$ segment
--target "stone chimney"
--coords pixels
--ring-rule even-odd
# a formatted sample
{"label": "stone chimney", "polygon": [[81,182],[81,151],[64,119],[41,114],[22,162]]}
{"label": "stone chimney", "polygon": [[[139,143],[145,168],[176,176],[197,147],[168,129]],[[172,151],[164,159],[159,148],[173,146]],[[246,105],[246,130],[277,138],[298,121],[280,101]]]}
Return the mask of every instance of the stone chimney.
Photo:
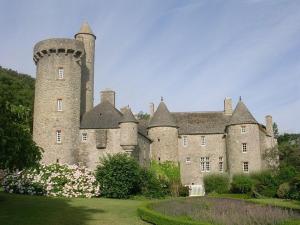
{"label": "stone chimney", "polygon": [[114,91],[109,89],[105,89],[105,90],[100,92],[100,96],[101,102],[107,101],[110,102],[115,108],[115,93]]}
{"label": "stone chimney", "polygon": [[226,97],[224,101],[224,114],[227,115],[232,115],[233,111],[232,106],[232,99],[228,97]]}
{"label": "stone chimney", "polygon": [[266,130],[269,135],[271,136],[275,135],[273,133],[273,124],[272,117],[271,115],[267,115],[265,118],[266,124]]}
{"label": "stone chimney", "polygon": [[149,111],[150,117],[152,117],[154,113],[155,109],[154,108],[154,103],[151,102],[149,105]]}

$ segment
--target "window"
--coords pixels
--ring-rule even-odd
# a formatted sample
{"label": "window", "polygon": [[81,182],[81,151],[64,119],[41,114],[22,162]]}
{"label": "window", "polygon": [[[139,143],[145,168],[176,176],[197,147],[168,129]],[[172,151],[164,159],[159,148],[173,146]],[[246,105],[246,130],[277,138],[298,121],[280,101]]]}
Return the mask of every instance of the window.
{"label": "window", "polygon": [[191,158],[190,157],[186,157],[186,164],[190,164],[191,162]]}
{"label": "window", "polygon": [[62,111],[62,99],[57,99],[57,111]]}
{"label": "window", "polygon": [[56,143],[61,143],[62,141],[62,139],[61,130],[57,130],[56,133]]}
{"label": "window", "polygon": [[247,143],[242,143],[242,152],[245,153],[247,152]]}
{"label": "window", "polygon": [[86,142],[87,140],[87,133],[82,133],[82,142]]}
{"label": "window", "polygon": [[201,145],[204,146],[206,145],[206,137],[205,136],[201,136]]}
{"label": "window", "polygon": [[246,133],[246,126],[241,126],[241,133]]}
{"label": "window", "polygon": [[249,162],[243,162],[243,171],[245,172],[249,172]]}
{"label": "window", "polygon": [[188,141],[187,136],[183,136],[183,147],[187,147],[188,143]]}
{"label": "window", "polygon": [[201,172],[209,172],[210,170],[210,166],[209,157],[201,157],[200,160],[200,166]]}
{"label": "window", "polygon": [[64,77],[64,69],[63,68],[59,68],[58,71],[58,79],[63,79]]}
{"label": "window", "polygon": [[223,157],[219,157],[219,171],[222,172],[223,172]]}

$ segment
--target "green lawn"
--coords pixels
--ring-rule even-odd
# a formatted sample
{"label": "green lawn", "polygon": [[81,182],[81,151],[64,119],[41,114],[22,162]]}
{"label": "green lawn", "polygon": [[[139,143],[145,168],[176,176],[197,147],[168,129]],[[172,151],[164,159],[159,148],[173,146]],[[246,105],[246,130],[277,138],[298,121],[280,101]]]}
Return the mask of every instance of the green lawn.
{"label": "green lawn", "polygon": [[7,225],[97,225],[141,225],[146,223],[140,220],[137,215],[137,207],[146,201],[140,200],[118,200],[101,198],[85,199],[76,198],[71,199],[61,198],[51,198],[35,196],[30,196],[11,194],[0,192],[0,224]]}

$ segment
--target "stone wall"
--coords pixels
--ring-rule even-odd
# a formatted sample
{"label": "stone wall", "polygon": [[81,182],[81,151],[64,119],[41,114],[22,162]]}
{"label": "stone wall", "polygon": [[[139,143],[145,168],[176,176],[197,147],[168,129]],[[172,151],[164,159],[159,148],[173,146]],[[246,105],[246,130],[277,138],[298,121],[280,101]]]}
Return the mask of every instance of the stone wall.
{"label": "stone wall", "polygon": [[[182,182],[184,185],[199,184],[203,184],[203,176],[214,173],[226,173],[226,144],[225,139],[223,134],[205,134],[203,135],[199,134],[196,135],[181,135],[178,139],[178,148]],[[210,172],[202,172],[200,166],[200,157],[209,157],[210,165]],[[219,172],[219,157],[222,157],[223,161],[223,172]],[[205,145],[202,145],[201,140],[201,136],[204,136],[206,141]],[[185,136],[188,144],[184,147],[183,140],[183,136]],[[187,162],[187,157],[190,157],[190,162]]]}
{"label": "stone wall", "polygon": [[171,127],[154,127],[149,129],[148,134],[151,140],[153,140],[151,147],[151,159],[154,160],[163,162],[164,161],[172,161],[177,162],[178,160],[178,133],[177,128]]}

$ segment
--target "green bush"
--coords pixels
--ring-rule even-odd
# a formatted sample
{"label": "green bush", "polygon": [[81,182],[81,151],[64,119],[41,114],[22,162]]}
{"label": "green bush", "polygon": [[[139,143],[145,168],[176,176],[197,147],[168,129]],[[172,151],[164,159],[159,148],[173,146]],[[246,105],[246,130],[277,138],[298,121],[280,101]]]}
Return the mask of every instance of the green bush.
{"label": "green bush", "polygon": [[179,188],[179,196],[181,197],[185,197],[189,196],[189,188],[190,187],[186,186],[181,185]]}
{"label": "green bush", "polygon": [[249,175],[239,174],[241,175],[234,175],[232,180],[231,187],[231,192],[236,193],[245,194],[243,193],[248,193],[252,190],[253,182]]}
{"label": "green bush", "polygon": [[289,183],[285,182],[286,183],[282,183],[281,186],[280,184],[278,189],[277,192],[277,196],[280,198],[288,198],[288,196],[290,192],[290,187]]}
{"label": "green bush", "polygon": [[217,174],[212,174],[204,177],[204,185],[206,193],[208,193],[215,192],[220,194],[225,193],[227,193],[229,190],[229,177],[225,175]]}
{"label": "green bush", "polygon": [[140,190],[142,195],[146,197],[153,198],[160,198],[165,196],[169,194],[169,191],[168,182],[164,180],[157,178],[157,177],[154,172],[144,168],[141,170],[140,176],[141,174],[140,181]]}
{"label": "green bush", "polygon": [[279,182],[278,179],[275,174],[271,171],[262,171],[262,172],[251,174],[251,177],[254,183],[254,188],[253,190],[263,196],[268,197],[275,197],[277,194],[277,190],[279,186]]}
{"label": "green bush", "polygon": [[136,160],[126,154],[119,153],[114,155],[109,155],[100,159],[101,165],[98,166],[96,170],[96,179],[100,184],[101,194],[106,197],[113,198],[127,198],[131,195],[135,194],[139,192],[140,174],[140,168]]}
{"label": "green bush", "polygon": [[300,200],[300,174],[297,174],[292,180],[290,183],[290,187],[289,198],[297,200]]}
{"label": "green bush", "polygon": [[276,179],[278,180],[278,183],[282,183],[289,182],[295,177],[296,173],[297,173],[295,168],[291,166],[282,166],[277,173]]}

